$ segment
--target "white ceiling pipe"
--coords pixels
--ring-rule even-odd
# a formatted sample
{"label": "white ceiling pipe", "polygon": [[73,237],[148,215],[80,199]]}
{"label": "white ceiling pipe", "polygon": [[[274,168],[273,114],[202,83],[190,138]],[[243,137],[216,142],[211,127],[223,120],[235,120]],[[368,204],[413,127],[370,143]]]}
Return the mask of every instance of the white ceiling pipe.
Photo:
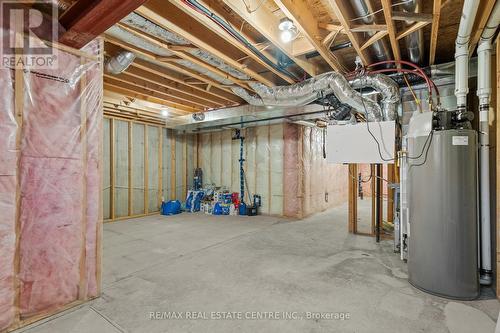
{"label": "white ceiling pipe", "polygon": [[467,95],[469,90],[468,85],[468,64],[469,60],[468,56],[469,40],[479,5],[479,1],[475,0],[465,0],[462,11],[462,14],[458,32],[455,44],[455,59],[456,63],[455,74],[455,93],[457,100],[457,106],[459,110],[465,111],[466,107]]}
{"label": "white ceiling pipe", "polygon": [[480,213],[481,219],[481,262],[480,279],[482,284],[489,285],[492,281],[491,233],[490,218],[490,182],[489,159],[489,115],[491,92],[491,63],[492,41],[500,21],[500,1],[497,1],[485,27],[482,33],[478,48],[478,86],[477,95],[479,98],[479,114],[480,156],[480,199],[481,209]]}

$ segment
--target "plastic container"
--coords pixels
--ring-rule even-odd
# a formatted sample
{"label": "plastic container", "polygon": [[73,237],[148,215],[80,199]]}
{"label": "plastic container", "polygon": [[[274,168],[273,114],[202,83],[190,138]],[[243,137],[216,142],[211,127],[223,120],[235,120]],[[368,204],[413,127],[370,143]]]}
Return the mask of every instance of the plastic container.
{"label": "plastic container", "polygon": [[247,215],[247,211],[246,204],[243,202],[242,201],[239,205],[239,215]]}
{"label": "plastic container", "polygon": [[173,215],[180,214],[181,212],[181,205],[180,201],[176,200],[171,200],[173,201],[164,202],[162,203],[161,212],[162,215]]}

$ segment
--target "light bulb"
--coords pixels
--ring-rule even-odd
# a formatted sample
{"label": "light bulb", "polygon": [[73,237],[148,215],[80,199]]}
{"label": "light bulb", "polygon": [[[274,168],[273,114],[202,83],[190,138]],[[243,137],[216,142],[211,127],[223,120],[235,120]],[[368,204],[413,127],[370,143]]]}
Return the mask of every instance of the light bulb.
{"label": "light bulb", "polygon": [[161,111],[162,116],[167,117],[169,113],[168,110],[164,109]]}
{"label": "light bulb", "polygon": [[292,32],[289,30],[284,30],[286,31],[282,31],[281,36],[281,40],[285,43],[287,43],[291,41],[293,36],[292,37]]}

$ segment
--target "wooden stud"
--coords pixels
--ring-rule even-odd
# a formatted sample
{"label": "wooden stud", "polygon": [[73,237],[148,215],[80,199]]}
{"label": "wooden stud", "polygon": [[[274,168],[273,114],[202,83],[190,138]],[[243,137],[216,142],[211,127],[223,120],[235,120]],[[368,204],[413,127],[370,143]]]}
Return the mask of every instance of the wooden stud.
{"label": "wooden stud", "polygon": [[[21,282],[19,277],[21,264],[20,251],[21,221],[21,172],[21,159],[22,155],[21,151],[24,126],[23,120],[25,84],[24,79],[24,71],[22,67],[15,69],[14,78],[14,115],[18,127],[16,135],[17,166],[16,171],[16,191],[15,234],[14,272],[13,281],[15,294],[14,305],[15,303],[14,316],[14,325],[17,325],[21,320],[20,308],[21,302]],[[19,39],[24,37],[17,33],[16,38]],[[20,60],[16,53],[16,63]]]}
{"label": "wooden stud", "polygon": [[144,125],[144,210],[145,214],[149,214],[149,172],[148,147],[148,125]]}
{"label": "wooden stud", "polygon": [[[498,149],[500,146],[500,121],[498,120],[500,116],[500,47],[500,35],[498,35],[496,39],[496,104],[495,117],[496,126],[495,130],[496,134],[496,148],[497,146],[496,155],[496,233],[495,237],[496,251],[496,268],[500,267],[500,194],[500,155]],[[496,273],[496,293],[497,299],[500,299],[500,274]]]}
{"label": "wooden stud", "polygon": [[187,146],[187,134],[183,134],[183,155],[182,159],[183,171],[183,198],[187,197],[188,177],[189,176],[187,172],[188,168],[188,160],[187,155],[188,151]]}
{"label": "wooden stud", "polygon": [[111,171],[110,180],[110,205],[111,219],[114,219],[116,215],[115,214],[115,161],[114,157],[115,153],[115,120],[110,118],[110,173]]}
{"label": "wooden stud", "polygon": [[393,22],[394,17],[391,4],[391,0],[381,0],[384,16],[386,23],[394,58],[396,60],[401,60],[401,57],[399,43],[396,37],[396,31],[394,21]]}
{"label": "wooden stud", "polygon": [[[98,195],[99,205],[98,219],[96,227],[96,271],[97,293],[100,297],[102,290],[102,260],[103,250],[102,241],[104,213],[103,210],[103,185],[102,178],[104,169],[103,165],[104,139],[103,121],[100,121],[97,125],[99,128],[99,156],[101,157],[99,160],[99,168],[101,177],[100,190]],[[104,73],[104,40],[99,37],[99,48],[100,52],[99,57],[99,69],[100,73]],[[104,93],[102,88],[100,89],[99,98],[99,113],[103,108]],[[99,79],[99,84],[102,85],[102,79]]]}
{"label": "wooden stud", "polygon": [[356,177],[358,170],[358,166],[355,164],[348,164],[348,208],[348,232],[356,234],[357,232],[357,207],[358,187],[358,183]]}
{"label": "wooden stud", "polygon": [[371,178],[371,200],[372,204],[371,209],[371,228],[370,233],[372,236],[375,235],[376,227],[377,199],[377,197],[378,193],[376,192],[377,174],[376,169],[376,165],[371,163],[370,168],[372,177]]}
{"label": "wooden stud", "polygon": [[393,187],[388,186],[395,182],[395,178],[396,166],[393,164],[388,164],[387,167],[387,176],[388,180],[387,185],[387,222],[389,223],[393,223],[394,221],[394,191]]}
{"label": "wooden stud", "polygon": [[433,19],[431,29],[430,41],[429,60],[429,64],[434,66],[437,45],[438,37],[439,25],[440,21],[441,5],[442,0],[434,0],[433,7]]}
{"label": "wooden stud", "polygon": [[[82,154],[82,169],[83,173],[81,181],[82,183],[82,223],[81,238],[82,236],[80,252],[81,251],[79,266],[80,274],[78,293],[78,300],[85,300],[87,297],[86,260],[87,255],[86,251],[87,229],[87,209],[88,205],[87,188],[87,177],[88,155],[87,132],[87,108],[86,94],[87,80],[86,75],[84,72],[80,79],[80,124],[80,138]],[[85,62],[81,60],[82,68]]]}
{"label": "wooden stud", "polygon": [[163,187],[163,127],[159,126],[157,126],[159,134],[158,139],[159,144],[158,145],[159,150],[158,151],[158,176],[158,207],[161,207],[161,204],[163,195],[162,191]]}
{"label": "wooden stud", "polygon": [[174,130],[170,130],[171,136],[170,135],[171,149],[171,189],[172,187],[171,196],[171,200],[175,200],[177,191],[176,186],[176,143]]}
{"label": "wooden stud", "polygon": [[133,142],[133,122],[129,121],[128,122],[128,188],[128,214],[129,216],[133,215],[133,185],[134,187],[133,180],[133,170],[132,166],[133,160],[133,148],[132,150]]}

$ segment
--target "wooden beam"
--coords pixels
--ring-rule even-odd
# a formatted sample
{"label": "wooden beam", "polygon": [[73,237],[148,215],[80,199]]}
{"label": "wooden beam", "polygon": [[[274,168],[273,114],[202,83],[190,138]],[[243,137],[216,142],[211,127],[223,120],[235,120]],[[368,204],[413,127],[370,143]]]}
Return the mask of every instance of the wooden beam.
{"label": "wooden beam", "polygon": [[[276,69],[276,66],[272,66],[260,58],[247,47],[233,37],[225,30],[206,16],[188,6],[181,0],[168,0],[191,17],[208,29],[215,33],[221,38],[242,52],[248,57],[273,73],[288,83],[294,83],[295,81],[287,75]],[[221,13],[216,11],[212,6],[212,1],[208,0],[209,1],[198,1],[204,6],[208,8],[211,12],[216,14],[222,18],[226,19]],[[247,40],[255,45],[255,41],[252,41],[250,37],[245,35],[242,31],[238,32]]]}
{"label": "wooden beam", "polygon": [[181,85],[174,82],[163,77],[149,72],[149,71],[141,69],[137,67],[131,66],[124,72],[137,78],[141,78],[145,81],[153,83],[161,86],[172,91],[172,93],[178,94],[180,96],[198,104],[199,105],[203,105],[209,107],[223,107],[225,104],[208,99],[197,95],[198,91],[187,85]]}
{"label": "wooden beam", "polygon": [[226,50],[225,47],[231,47],[226,44],[220,48],[212,46],[217,42],[216,38],[211,38],[210,32],[199,25],[192,24],[192,18],[180,10],[173,3],[166,1],[150,0],[144,5],[136,10],[137,13],[165,29],[171,31],[188,40],[194,45],[206,51],[219,58],[228,65],[233,67],[252,78],[268,86],[274,86],[274,82],[272,82],[253,70],[239,63],[234,59],[226,54],[230,50]]}
{"label": "wooden beam", "polygon": [[308,3],[304,1],[282,0],[274,0],[277,5],[285,14],[289,18],[294,21],[300,32],[305,36],[331,68],[342,73],[344,65],[339,60],[335,58],[329,49],[320,42],[323,40],[320,30],[318,26],[318,22],[314,15],[310,9]]}
{"label": "wooden beam", "polygon": [[364,25],[352,25],[350,29],[351,32],[370,32],[387,31],[387,25],[383,24],[368,24]]}
{"label": "wooden beam", "polygon": [[495,0],[484,0],[480,2],[480,6],[477,13],[481,13],[481,15],[477,15],[476,20],[470,42],[469,49],[469,58],[473,54],[480,39],[482,33],[486,25],[492,11],[496,2]]}
{"label": "wooden beam", "polygon": [[[243,1],[227,0],[222,0],[225,5],[227,6],[261,34],[269,41],[277,47],[307,73],[312,76],[319,74],[318,68],[312,63],[306,60],[296,56],[292,52],[292,43],[285,43],[281,41],[280,33],[281,33],[278,27],[280,19],[264,6],[261,6],[258,11],[249,13]],[[253,8],[260,3],[255,0],[245,0],[247,4]]]}
{"label": "wooden beam", "polygon": [[172,111],[180,112],[185,114],[197,111],[198,110],[190,109],[188,110],[179,108],[179,105],[171,103],[167,100],[150,95],[150,92],[137,89],[133,86],[126,86],[125,84],[118,82],[105,78],[104,81],[104,86],[105,90],[107,90],[130,97],[166,106],[172,109]]}
{"label": "wooden beam", "polygon": [[429,65],[433,65],[435,61],[436,50],[437,46],[438,34],[440,19],[441,8],[442,8],[441,4],[442,0],[434,0],[433,7],[433,19],[431,29],[430,41],[429,56]]}
{"label": "wooden beam", "polygon": [[421,21],[420,22],[416,22],[411,25],[401,32],[396,35],[396,40],[399,40],[420,29],[424,27],[429,24],[429,22]]}
{"label": "wooden beam", "polygon": [[[210,84],[229,94],[224,94],[228,100],[234,101],[234,103],[238,103],[243,100],[233,94],[232,91],[222,84],[197,72],[193,70],[176,63],[168,63],[161,63],[161,66],[171,69],[179,73],[196,79],[205,83],[206,84]],[[113,44],[122,48],[142,55],[151,61],[156,62],[157,60],[155,55],[147,51],[143,50],[136,46],[120,40],[110,36],[105,36],[105,40],[109,43]],[[134,63],[138,62],[138,58]]]}
{"label": "wooden beam", "polygon": [[196,108],[202,108],[207,109],[214,106],[206,103],[200,102],[191,96],[171,90],[169,88],[157,83],[157,82],[141,75],[140,69],[138,73],[136,69],[132,69],[118,75],[104,74],[105,77],[108,77],[146,89],[157,92],[168,97],[170,101],[189,106]]}
{"label": "wooden beam", "polygon": [[[391,11],[392,20],[404,21],[423,22],[432,23],[433,18],[433,14],[421,13],[407,12],[395,11]],[[382,3],[388,1],[386,0],[382,0]],[[385,13],[385,7],[383,5],[384,11],[384,15]],[[391,7],[389,3],[389,7]]]}
{"label": "wooden beam", "polygon": [[142,31],[124,24],[118,23],[117,25],[122,29],[157,46],[162,49],[169,52],[174,53],[174,55],[179,57],[203,68],[221,77],[230,81],[234,84],[238,85],[244,88],[248,88],[244,81],[235,77],[216,67],[201,60],[185,50],[185,49],[172,45],[170,45],[152,36],[147,34]]}
{"label": "wooden beam", "polygon": [[317,24],[319,28],[322,29],[330,31],[337,31],[340,33],[345,33],[344,28],[342,25],[331,23],[321,23],[321,22]]}
{"label": "wooden beam", "polygon": [[381,0],[382,7],[386,23],[392,50],[394,59],[397,60],[401,60],[401,56],[399,44],[398,40],[396,38],[396,34],[395,25],[393,20],[393,16],[391,0]]}
{"label": "wooden beam", "polygon": [[60,18],[60,24],[67,30],[59,37],[59,42],[68,46],[80,49],[92,40],[103,33],[112,26],[147,1],[145,0],[80,0],[67,10]]}
{"label": "wooden beam", "polygon": [[365,51],[361,49],[362,42],[359,36],[351,31],[351,24],[348,16],[349,10],[348,10],[346,2],[341,0],[327,0],[328,3],[337,17],[343,27],[357,54],[360,58],[362,62],[366,65],[370,63],[369,57]]}
{"label": "wooden beam", "polygon": [[126,89],[130,89],[141,94],[146,94],[152,97],[165,100],[162,105],[168,106],[189,112],[195,112],[203,110],[203,107],[198,106],[191,104],[193,103],[188,104],[181,100],[172,96],[161,91],[161,87],[150,85],[152,84],[141,82],[136,79],[128,77],[126,74],[120,74],[119,76],[115,76],[107,74],[104,74],[105,82],[107,84],[111,84],[118,85]]}
{"label": "wooden beam", "polygon": [[312,44],[311,44],[307,38],[300,36],[291,43],[292,48],[291,52],[293,56],[297,57],[313,52],[317,51],[316,50]]}
{"label": "wooden beam", "polygon": [[362,50],[366,49],[367,48],[379,40],[388,35],[388,31],[379,31],[369,38],[360,48]]}

